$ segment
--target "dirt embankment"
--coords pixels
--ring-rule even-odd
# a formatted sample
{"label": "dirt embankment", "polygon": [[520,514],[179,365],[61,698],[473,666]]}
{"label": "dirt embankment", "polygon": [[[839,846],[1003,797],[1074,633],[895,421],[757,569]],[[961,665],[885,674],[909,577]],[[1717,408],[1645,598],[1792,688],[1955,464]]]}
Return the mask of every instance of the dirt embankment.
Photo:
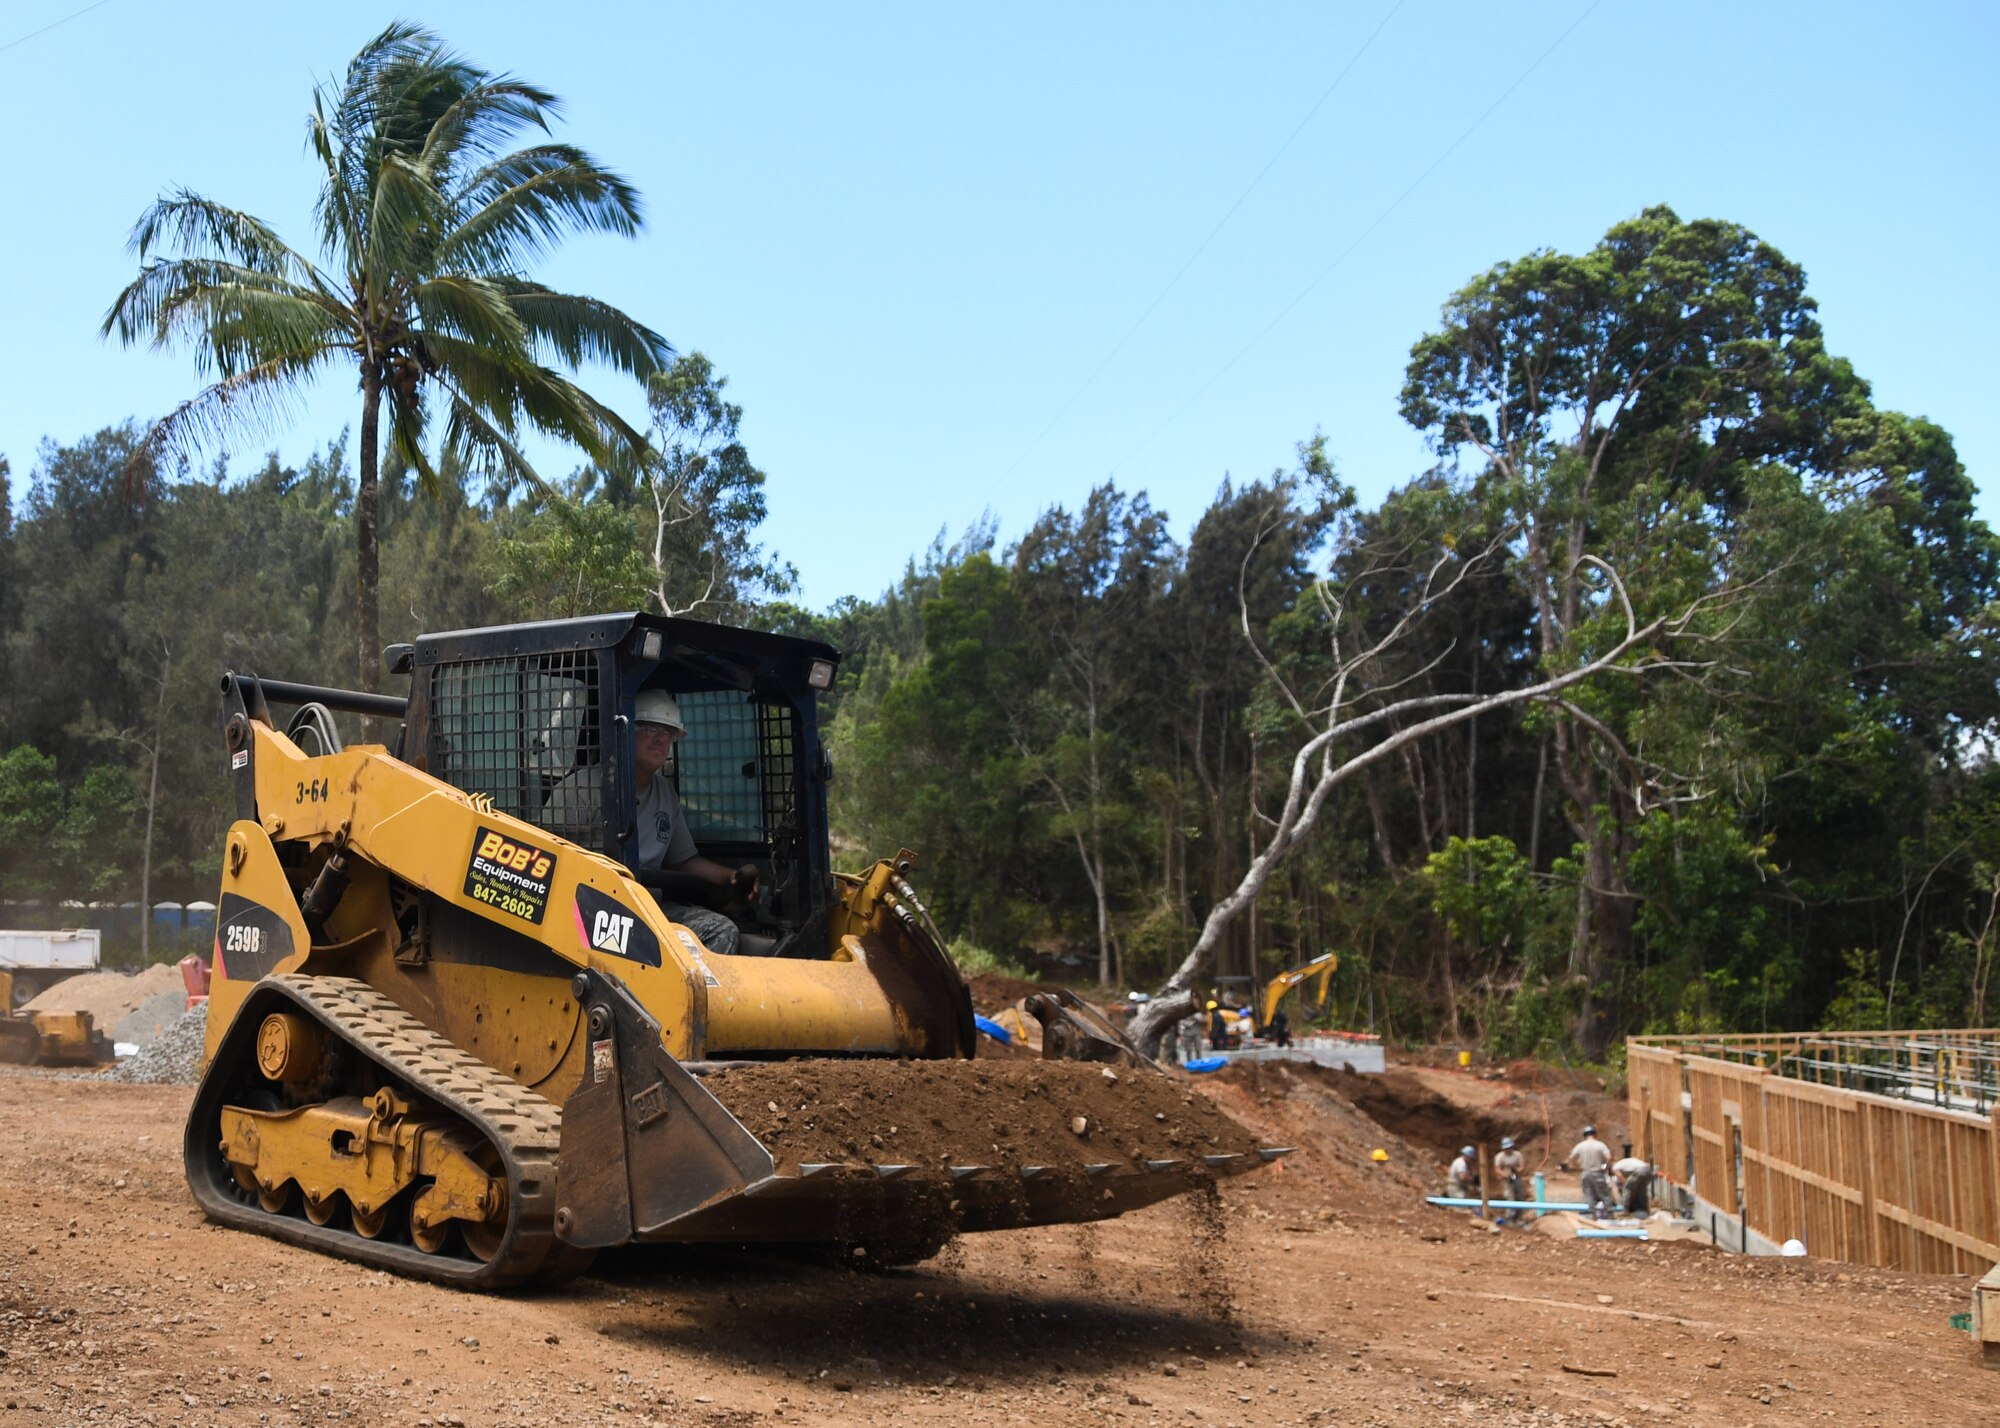
{"label": "dirt embankment", "polygon": [[967,979],[974,1007],[979,1013],[989,1015],[1001,1009],[1014,1005],[1026,997],[1050,990],[1049,985],[995,973],[981,973]]}
{"label": "dirt embankment", "polygon": [[1504,1137],[1514,1137],[1524,1150],[1545,1139],[1543,1118],[1538,1109],[1500,1105],[1482,1108],[1450,1099],[1424,1083],[1414,1072],[1393,1066],[1384,1073],[1364,1075],[1346,1069],[1326,1072],[1330,1085],[1377,1124],[1437,1157],[1448,1162],[1466,1143],[1495,1145]]}

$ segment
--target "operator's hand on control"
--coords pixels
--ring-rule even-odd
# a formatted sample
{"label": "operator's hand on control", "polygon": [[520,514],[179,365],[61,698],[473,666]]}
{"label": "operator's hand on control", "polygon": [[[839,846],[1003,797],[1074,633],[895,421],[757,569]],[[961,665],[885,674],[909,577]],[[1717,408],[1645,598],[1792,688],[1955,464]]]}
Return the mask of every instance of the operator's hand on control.
{"label": "operator's hand on control", "polygon": [[746,864],[737,868],[731,878],[732,891],[746,902],[754,906],[758,898],[761,873],[755,864]]}

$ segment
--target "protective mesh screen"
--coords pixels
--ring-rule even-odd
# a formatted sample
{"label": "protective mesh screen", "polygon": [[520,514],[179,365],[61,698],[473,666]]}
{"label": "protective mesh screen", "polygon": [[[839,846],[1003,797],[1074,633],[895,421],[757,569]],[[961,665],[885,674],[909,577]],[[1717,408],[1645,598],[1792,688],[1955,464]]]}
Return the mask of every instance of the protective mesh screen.
{"label": "protective mesh screen", "polygon": [[437,665],[430,674],[427,756],[431,774],[462,790],[490,795],[496,808],[586,846],[598,847],[603,839],[598,700],[598,656],[592,651],[566,651],[553,654]]}
{"label": "protective mesh screen", "polygon": [[688,734],[675,745],[675,782],[690,831],[697,842],[771,843],[775,832],[788,821],[792,774],[792,715],[788,708],[755,704],[746,694],[735,691],[703,691],[678,696]]}

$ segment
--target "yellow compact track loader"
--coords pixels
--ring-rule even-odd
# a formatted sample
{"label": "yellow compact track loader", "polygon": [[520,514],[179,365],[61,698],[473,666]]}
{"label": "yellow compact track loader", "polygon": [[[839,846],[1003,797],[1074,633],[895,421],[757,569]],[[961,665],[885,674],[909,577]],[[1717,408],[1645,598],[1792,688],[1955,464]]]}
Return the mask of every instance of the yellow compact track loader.
{"label": "yellow compact track loader", "polygon": [[96,1066],[115,1060],[114,1046],[109,1037],[96,1028],[89,1012],[32,1012],[14,1009],[15,975],[0,969],[0,1062],[46,1066]]}
{"label": "yellow compact track loader", "polygon": [[[389,652],[392,672],[411,677],[407,698],[224,675],[222,732],[238,815],[225,840],[204,1072],[185,1131],[186,1174],[200,1206],[215,1220],[384,1268],[477,1288],[572,1274],[597,1251],[633,1242],[784,1242],[839,1246],[885,1264],[922,1259],[959,1231],[1107,1218],[1275,1158],[1067,993],[1036,997],[1044,1061],[977,1061],[970,996],[909,880],[910,853],[851,876],[832,871],[816,697],[831,685],[840,655],[814,641],[632,613],[426,636]],[[667,914],[713,890],[680,874],[637,866],[634,711],[642,692],[673,693],[687,731],[668,770],[688,829],[703,857],[759,870],[757,902],[734,910],[741,949],[724,955]],[[335,711],[382,720],[391,742],[342,747]]]}

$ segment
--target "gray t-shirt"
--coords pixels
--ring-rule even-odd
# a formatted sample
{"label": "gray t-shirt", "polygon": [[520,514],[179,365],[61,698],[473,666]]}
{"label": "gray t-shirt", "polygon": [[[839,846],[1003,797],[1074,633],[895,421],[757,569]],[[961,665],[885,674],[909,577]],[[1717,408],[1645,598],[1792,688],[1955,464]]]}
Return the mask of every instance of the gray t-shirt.
{"label": "gray t-shirt", "polygon": [[699,853],[682,815],[677,795],[664,769],[656,774],[642,794],[637,807],[637,850],[639,866],[643,868],[675,868]]}
{"label": "gray t-shirt", "polygon": [[1593,1137],[1579,1142],[1572,1150],[1568,1158],[1583,1173],[1601,1172],[1607,1168],[1611,1160],[1610,1150],[1605,1144]]}

